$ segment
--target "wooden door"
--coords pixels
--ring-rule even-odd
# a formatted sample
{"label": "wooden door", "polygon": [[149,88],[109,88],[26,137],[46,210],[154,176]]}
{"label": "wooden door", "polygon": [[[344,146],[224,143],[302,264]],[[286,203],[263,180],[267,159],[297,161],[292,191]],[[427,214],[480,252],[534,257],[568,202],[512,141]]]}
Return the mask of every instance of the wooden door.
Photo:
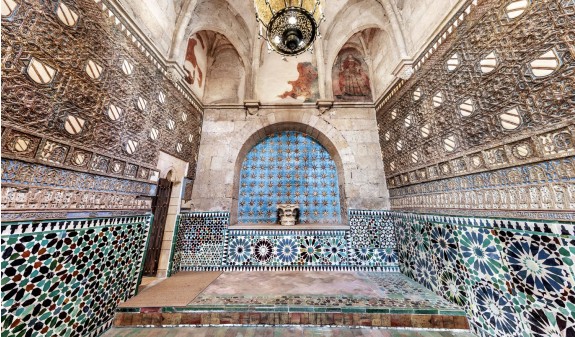
{"label": "wooden door", "polygon": [[161,250],[164,232],[169,205],[172,187],[172,182],[167,179],[160,179],[158,185],[157,194],[152,201],[152,210],[154,217],[150,235],[148,249],[144,266],[144,276],[156,276]]}

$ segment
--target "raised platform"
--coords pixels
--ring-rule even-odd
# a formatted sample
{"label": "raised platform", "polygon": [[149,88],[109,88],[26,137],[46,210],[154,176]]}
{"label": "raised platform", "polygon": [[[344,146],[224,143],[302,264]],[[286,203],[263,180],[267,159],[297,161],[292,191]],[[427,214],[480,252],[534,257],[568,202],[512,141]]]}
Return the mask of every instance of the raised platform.
{"label": "raised platform", "polygon": [[278,272],[252,271],[248,272],[182,272],[148,289],[119,307],[115,322],[115,327],[134,327],[151,326],[162,327],[185,326],[249,325],[293,325],[417,328],[468,330],[469,326],[464,310],[432,293],[422,286],[399,273],[349,272]]}

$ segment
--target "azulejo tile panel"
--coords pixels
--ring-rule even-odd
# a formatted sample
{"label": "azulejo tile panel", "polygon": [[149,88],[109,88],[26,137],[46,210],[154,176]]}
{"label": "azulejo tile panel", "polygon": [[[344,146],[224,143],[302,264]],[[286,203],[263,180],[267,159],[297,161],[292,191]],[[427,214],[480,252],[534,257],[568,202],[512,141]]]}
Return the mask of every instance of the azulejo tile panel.
{"label": "azulejo tile panel", "polygon": [[575,336],[575,282],[573,276],[573,267],[575,259],[575,236],[573,223],[460,217],[404,213],[393,213],[396,223],[397,243],[400,269],[404,273],[447,299],[464,306],[472,327],[481,336],[490,337],[531,336],[535,337],[552,336]]}
{"label": "azulejo tile panel", "polygon": [[43,223],[3,223],[1,240],[2,248],[2,306],[3,328],[2,337],[13,336],[97,336],[111,325],[116,306],[135,294],[138,281],[150,223],[150,216],[112,219],[93,219],[81,221],[58,221]]}
{"label": "azulejo tile panel", "polygon": [[337,172],[335,163],[325,148],[310,136],[292,130],[271,135],[252,148],[244,160],[240,174],[238,218],[238,223],[275,223],[277,219],[277,203],[299,204],[300,209],[300,223],[341,223],[341,217],[339,187]]}
{"label": "azulejo tile panel", "polygon": [[260,230],[235,230],[228,227],[230,213],[188,213],[180,215],[177,237],[174,247],[172,271],[207,270],[351,270],[398,271],[397,256],[394,223],[389,212],[377,211],[349,210],[350,228],[343,230],[301,230],[296,227],[287,230],[278,225],[278,229]]}

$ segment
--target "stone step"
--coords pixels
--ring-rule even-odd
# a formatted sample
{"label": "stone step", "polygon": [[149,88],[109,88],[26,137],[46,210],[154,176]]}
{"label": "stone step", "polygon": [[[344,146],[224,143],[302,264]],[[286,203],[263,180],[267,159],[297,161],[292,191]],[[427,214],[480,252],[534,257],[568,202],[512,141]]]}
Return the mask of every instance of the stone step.
{"label": "stone step", "polygon": [[243,311],[191,310],[184,308],[148,308],[122,308],[122,311],[116,313],[114,327],[157,327],[198,326],[240,325],[259,326],[297,325],[306,326],[345,327],[382,327],[405,328],[454,329],[469,330],[469,325],[465,315],[444,314],[440,313],[432,314],[367,312],[362,313],[354,312],[329,312],[329,309],[321,308],[326,312],[303,312]]}

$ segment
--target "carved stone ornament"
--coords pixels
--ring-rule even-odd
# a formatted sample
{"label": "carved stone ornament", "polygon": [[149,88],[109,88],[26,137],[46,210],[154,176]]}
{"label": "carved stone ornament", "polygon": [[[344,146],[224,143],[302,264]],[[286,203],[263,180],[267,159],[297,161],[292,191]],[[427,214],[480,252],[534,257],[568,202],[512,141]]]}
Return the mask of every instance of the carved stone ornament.
{"label": "carved stone ornament", "polygon": [[411,60],[402,60],[398,65],[393,72],[393,75],[399,78],[404,80],[408,80],[414,73],[413,65],[413,61]]}
{"label": "carved stone ornament", "polygon": [[260,107],[260,102],[256,100],[247,100],[245,101],[244,102],[244,106],[248,115],[257,115],[258,112]]}
{"label": "carved stone ornament", "polygon": [[181,81],[182,77],[178,72],[174,66],[170,66],[167,70],[166,76],[169,80],[175,84]]}
{"label": "carved stone ornament", "polygon": [[299,211],[299,206],[296,204],[278,204],[277,206],[280,225],[285,226],[293,226],[297,224]]}
{"label": "carved stone ornament", "polygon": [[330,110],[333,106],[334,101],[332,100],[317,100],[316,104],[317,108],[319,111],[320,115],[322,115],[326,112]]}

